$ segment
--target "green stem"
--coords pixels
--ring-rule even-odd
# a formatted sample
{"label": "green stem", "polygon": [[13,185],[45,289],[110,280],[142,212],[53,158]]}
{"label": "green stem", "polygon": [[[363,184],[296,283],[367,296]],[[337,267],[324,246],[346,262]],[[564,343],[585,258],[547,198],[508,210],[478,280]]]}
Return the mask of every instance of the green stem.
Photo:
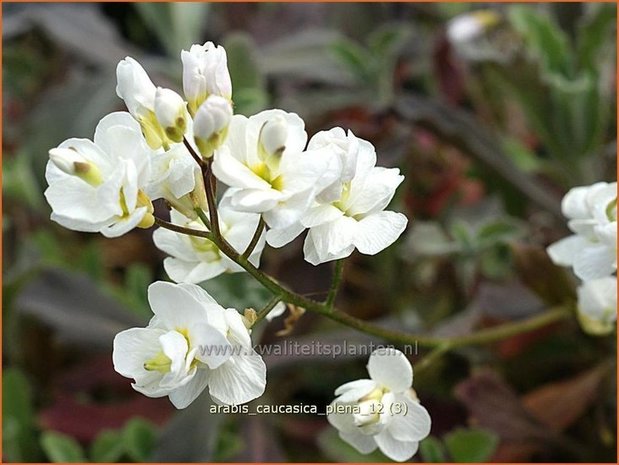
{"label": "green stem", "polygon": [[183,143],[186,148],[192,157],[200,167],[202,170],[204,167],[204,161],[201,156],[196,153],[193,148],[185,137],[183,137]]}
{"label": "green stem", "polygon": [[333,310],[335,300],[342,280],[344,264],[344,259],[338,259],[335,264],[335,268],[330,289],[326,300],[325,304],[329,309]]}
{"label": "green stem", "polygon": [[242,256],[245,258],[249,258],[254,250],[257,244],[261,237],[265,227],[265,222],[261,216],[253,236],[245,251],[243,252]]}
{"label": "green stem", "polygon": [[266,317],[270,312],[281,300],[281,296],[277,295],[276,295],[272,297],[272,298],[266,305],[266,306],[257,313],[257,315],[256,319],[252,325],[253,326],[260,321]]}
{"label": "green stem", "polygon": [[209,212],[209,217],[212,231],[215,237],[221,237],[215,194],[214,189],[215,189],[213,181],[214,177],[212,174],[212,167],[213,159],[212,157],[207,160],[205,165],[203,165],[203,173],[207,200]]}
{"label": "green stem", "polygon": [[[572,313],[571,308],[565,307],[557,307],[535,316],[524,320],[507,323],[491,328],[483,329],[471,334],[459,337],[447,338],[419,335],[384,328],[342,312],[333,311],[323,303],[313,300],[286,289],[269,276],[257,268],[237,251],[222,237],[217,237],[206,232],[172,225],[174,231],[201,237],[206,237],[213,241],[224,254],[238,264],[267,289],[284,301],[322,315],[332,320],[363,332],[395,343],[433,347],[447,346],[447,350],[468,345],[481,344],[487,344],[522,333],[531,331],[570,317]],[[157,219],[157,224],[163,227],[168,227],[170,223]],[[205,216],[201,209],[195,210],[201,218]]]}
{"label": "green stem", "polygon": [[[155,224],[166,229],[182,234],[205,238],[213,241],[214,237],[210,231],[206,231],[189,228],[177,225],[169,222],[155,216]],[[208,228],[209,226],[207,223],[206,225]]]}

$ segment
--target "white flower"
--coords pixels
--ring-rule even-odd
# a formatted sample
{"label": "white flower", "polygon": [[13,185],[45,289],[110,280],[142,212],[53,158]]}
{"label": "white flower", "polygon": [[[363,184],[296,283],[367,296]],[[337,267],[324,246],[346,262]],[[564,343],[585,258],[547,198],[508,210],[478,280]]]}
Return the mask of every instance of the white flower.
{"label": "white flower", "polygon": [[175,284],[163,282],[155,282],[148,287],[148,298],[154,316],[146,328],[132,328],[117,334],[114,340],[113,360],[115,370],[123,376],[134,379],[133,388],[149,397],[169,396],[171,402],[179,409],[187,407],[208,386],[210,395],[217,403],[232,405],[247,403],[263,394],[266,382],[266,367],[261,357],[253,350],[249,333],[245,326],[241,315],[234,309],[223,309],[204,289],[192,284]]}
{"label": "white flower", "polygon": [[232,105],[228,99],[215,95],[211,95],[202,103],[194,117],[194,126],[193,126],[195,142],[203,157],[210,157],[213,153],[223,142],[227,135],[227,130],[231,120],[233,113]]}
{"label": "white flower", "polygon": [[[338,146],[337,152],[344,168],[339,183],[333,184],[321,195],[309,211],[303,215],[300,221],[303,226],[310,229],[304,244],[305,260],[314,265],[349,256],[356,247],[361,253],[373,255],[381,251],[393,243],[399,237],[406,227],[407,219],[403,214],[384,210],[392,199],[398,186],[404,179],[397,168],[389,169],[375,166],[376,160],[375,148],[369,142],[355,137],[350,132],[346,136],[343,130],[337,131],[332,130],[327,138],[322,133],[319,140],[310,142],[310,147],[316,148],[324,143],[327,149]],[[339,145],[333,140],[339,140]]]}
{"label": "white flower", "polygon": [[450,20],[447,25],[447,35],[450,41],[455,44],[468,43],[480,37],[488,28],[497,24],[501,20],[497,13],[490,10],[480,10],[460,15],[459,15]]}
{"label": "white flower", "polygon": [[547,251],[553,262],[559,265],[573,267],[575,275],[584,281],[604,277],[616,271],[617,235],[617,182],[611,183],[600,182],[593,185],[573,188],[564,197],[562,203],[563,214],[569,219],[568,226],[575,234],[560,240],[548,247]]}
{"label": "white flower", "polygon": [[307,138],[303,120],[295,114],[277,110],[268,110],[248,118],[241,115],[234,115],[230,124],[226,141],[214,154],[213,172],[219,180],[233,188],[231,192],[231,205],[241,211],[262,213],[266,223],[272,228],[285,228],[297,222],[313,201],[315,195],[329,185],[339,176],[341,168],[338,159],[326,150],[304,151]]}
{"label": "white flower", "polygon": [[617,281],[615,276],[611,276],[592,280],[584,282],[577,290],[578,296],[578,317],[582,327],[586,332],[596,335],[603,335],[611,333],[614,329],[617,318]]}
{"label": "white flower", "polygon": [[181,57],[183,68],[183,90],[188,103],[189,111],[193,115],[209,95],[217,95],[230,100],[232,96],[232,85],[227,65],[227,58],[225,49],[221,46],[216,46],[211,42],[207,42],[203,45],[193,44],[189,51],[182,50]]}
{"label": "white flower", "polygon": [[187,126],[187,114],[186,105],[180,95],[169,89],[158,87],[156,91],[154,106],[154,112],[159,123],[163,128],[167,137],[172,141],[177,143],[182,142]]}
{"label": "white flower", "polygon": [[[154,232],[153,239],[157,247],[172,256],[164,259],[164,268],[171,279],[177,282],[199,283],[217,276],[225,272],[243,272],[242,268],[222,253],[213,242],[205,238],[196,237],[178,233],[162,228]],[[242,254],[249,244],[260,219],[260,214],[239,212],[232,209],[229,205],[228,198],[224,195],[218,209],[220,230],[221,234],[235,249]],[[191,220],[172,209],[171,218],[172,223],[194,229],[207,230],[199,221]],[[260,257],[265,244],[264,232],[248,260],[256,266],[259,265]]]}
{"label": "white flower", "polygon": [[139,122],[146,141],[151,148],[157,149],[163,146],[167,148],[169,141],[164,129],[159,123],[155,114],[155,102],[157,89],[142,66],[137,61],[130,57],[127,57],[118,63],[116,71],[117,79],[116,93],[125,103],[130,114]]}
{"label": "white flower", "polygon": [[421,406],[412,388],[413,374],[412,366],[402,352],[395,349],[385,348],[376,350],[371,354],[367,368],[371,379],[363,379],[344,384],[335,391],[336,398],[329,407],[328,421],[338,429],[340,437],[360,452],[367,454],[378,448],[388,457],[396,461],[404,461],[410,459],[417,451],[419,442],[429,434],[431,426],[431,419],[426,409]]}
{"label": "white flower", "polygon": [[87,232],[100,232],[107,237],[117,237],[138,226],[146,228],[152,226],[154,220],[151,200],[144,192],[150,176],[150,158],[153,153],[145,143],[138,124],[128,113],[118,112],[107,115],[98,123],[93,141],[86,139],[69,139],[50,151],[50,158],[46,170],[46,179],[49,185],[44,194],[53,211],[50,218],[68,229]]}

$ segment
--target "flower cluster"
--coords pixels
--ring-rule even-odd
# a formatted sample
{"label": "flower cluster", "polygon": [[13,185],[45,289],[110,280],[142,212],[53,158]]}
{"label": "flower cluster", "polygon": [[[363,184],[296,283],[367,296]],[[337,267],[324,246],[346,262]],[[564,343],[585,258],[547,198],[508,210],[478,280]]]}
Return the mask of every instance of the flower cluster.
{"label": "flower cluster", "polygon": [[370,378],[353,381],[340,386],[335,392],[336,398],[330,406],[328,419],[331,424],[338,429],[340,437],[360,452],[366,454],[374,451],[377,447],[388,457],[396,461],[404,461],[410,459],[417,451],[419,442],[430,434],[431,420],[426,409],[420,404],[415,392],[412,388],[413,376],[412,366],[402,352],[391,348],[378,349],[371,354],[367,367]]}
{"label": "flower cluster", "polygon": [[547,252],[555,264],[573,268],[575,275],[584,282],[578,289],[578,302],[579,320],[586,331],[593,334],[606,334],[614,330],[616,319],[617,295],[616,271],[617,264],[617,183],[599,182],[592,185],[573,188],[564,197],[562,203],[563,214],[568,218],[568,227],[574,234],[562,239],[548,247]]}
{"label": "flower cluster", "polygon": [[[183,94],[155,85],[139,62],[128,56],[118,64],[116,92],[128,110],[107,115],[98,123],[93,140],[71,138],[50,151],[45,175],[49,185],[45,193],[52,210],[51,219],[69,229],[117,237],[137,227],[163,226],[153,232],[154,245],[167,254],[163,268],[175,283],[155,282],[148,288],[148,300],[154,315],[146,328],[133,328],[120,332],[114,340],[113,361],[117,372],[133,381],[132,388],[150,397],[168,397],[177,408],[185,408],[206,388],[215,402],[232,406],[248,402],[263,394],[266,383],[266,367],[261,357],[252,349],[251,327],[258,317],[256,312],[223,308],[198,284],[224,273],[243,272],[242,264],[258,268],[264,246],[282,247],[308,229],[304,250],[306,260],[314,265],[346,257],[356,249],[363,254],[376,254],[393,243],[406,228],[407,220],[403,214],[385,210],[403,179],[398,169],[377,168],[374,146],[339,127],[308,137],[301,117],[275,108],[248,117],[233,114],[232,88],[225,49],[210,42],[181,51]],[[154,216],[153,201],[163,199],[170,210],[170,223]],[[267,320],[280,315],[287,309],[283,301],[265,307]],[[399,387],[386,383],[392,394],[411,400]],[[413,449],[397,431],[394,437],[383,434],[390,441],[405,441],[407,453]],[[217,197],[217,181],[227,188]]]}

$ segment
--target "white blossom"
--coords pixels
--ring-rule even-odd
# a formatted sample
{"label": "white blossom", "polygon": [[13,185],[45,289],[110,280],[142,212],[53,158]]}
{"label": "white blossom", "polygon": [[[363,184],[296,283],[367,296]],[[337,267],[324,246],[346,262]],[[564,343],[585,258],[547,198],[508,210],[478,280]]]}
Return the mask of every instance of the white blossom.
{"label": "white blossom", "polygon": [[133,328],[120,332],[114,339],[113,361],[115,370],[122,375],[135,381],[131,387],[149,397],[169,396],[171,402],[179,409],[187,407],[208,386],[209,392],[214,401],[220,404],[233,405],[245,403],[262,395],[266,382],[266,368],[261,357],[253,350],[249,333],[243,322],[243,317],[234,308],[223,309],[204,289],[192,284],[175,284],[163,282],[155,282],[148,287],[148,298],[154,316],[146,328]]}
{"label": "white blossom", "polygon": [[610,183],[601,182],[588,186],[577,187],[570,190],[562,200],[562,212],[568,219],[568,227],[575,234],[562,239],[548,247],[547,251],[552,260],[559,265],[573,267],[574,273],[582,280],[587,280],[605,277],[616,271],[617,266],[616,257],[617,249],[616,245],[617,237],[617,182]]}
{"label": "white blossom", "polygon": [[362,453],[367,454],[378,448],[388,457],[396,461],[407,461],[417,452],[419,442],[429,434],[431,426],[431,419],[426,409],[421,406],[412,388],[413,374],[412,366],[403,353],[395,349],[384,348],[375,350],[371,355],[367,367],[370,378],[349,382],[339,387],[335,392],[336,398],[329,407],[328,421],[337,429],[341,438]]}
{"label": "white blossom", "polygon": [[[215,277],[225,272],[243,272],[242,268],[222,253],[215,244],[208,239],[177,233],[160,227],[154,232],[153,237],[156,246],[171,256],[164,260],[164,268],[171,279],[177,282],[199,283]],[[248,213],[235,211],[230,207],[228,197],[224,195],[218,208],[219,223],[221,235],[241,254],[247,248],[259,223],[260,215],[255,213]],[[207,230],[201,222],[189,219],[173,209],[171,215],[171,221],[176,224],[193,229]],[[264,232],[248,259],[253,265],[259,266],[260,259],[265,243]]]}
{"label": "white blossom", "polygon": [[209,95],[217,95],[230,100],[232,96],[232,85],[227,65],[227,57],[225,49],[221,46],[216,46],[211,42],[207,42],[203,45],[193,44],[189,50],[180,52],[183,66],[183,90],[188,103],[189,111],[193,116]]}
{"label": "white blossom", "polygon": [[314,265],[349,256],[355,248],[364,254],[373,255],[381,251],[393,243],[399,237],[406,227],[407,219],[403,214],[384,210],[392,199],[398,186],[404,179],[397,168],[376,167],[376,156],[374,147],[368,142],[342,130],[331,130],[328,135],[319,133],[310,143],[310,147],[330,150],[338,154],[343,168],[341,176],[337,183],[332,184],[319,196],[314,204],[300,219],[301,225],[309,229],[304,246],[305,259]]}
{"label": "white blossom", "polygon": [[617,279],[614,275],[584,282],[577,290],[578,298],[578,318],[584,330],[589,333],[595,335],[603,335],[611,333],[615,329],[617,317]]}
{"label": "white blossom", "polygon": [[128,113],[118,112],[107,115],[98,123],[93,141],[86,139],[69,139],[50,151],[50,158],[46,170],[46,179],[49,185],[44,195],[52,208],[51,219],[69,229],[86,232],[99,232],[108,237],[117,237],[136,227],[151,227],[154,221],[152,203],[144,191],[150,178],[150,158],[154,154],[144,141],[138,124]]}
{"label": "white blossom", "polygon": [[267,225],[272,228],[285,228],[295,223],[313,202],[315,195],[333,182],[340,174],[341,168],[338,159],[325,150],[304,151],[307,139],[303,120],[295,114],[277,110],[267,110],[248,118],[241,115],[234,115],[229,126],[226,142],[214,154],[213,172],[218,179],[232,188],[230,194],[232,207],[242,211],[262,213]]}

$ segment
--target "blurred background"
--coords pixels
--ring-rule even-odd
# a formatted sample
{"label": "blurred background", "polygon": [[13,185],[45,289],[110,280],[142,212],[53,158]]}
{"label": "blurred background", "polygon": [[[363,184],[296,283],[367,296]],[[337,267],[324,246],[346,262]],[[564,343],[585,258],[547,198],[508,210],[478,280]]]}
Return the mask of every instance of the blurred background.
{"label": "blurred background", "polygon": [[[339,125],[376,144],[380,166],[397,166],[407,176],[391,206],[409,217],[409,228],[395,245],[373,258],[355,254],[347,261],[343,289],[336,303],[341,310],[382,325],[425,334],[462,335],[476,328],[522,318],[574,299],[576,282],[568,271],[553,266],[545,254],[545,246],[568,234],[560,209],[561,196],[572,186],[616,179],[616,8],[614,4],[429,4],[214,4],[200,3],[3,4],[3,461],[386,461],[378,452],[364,457],[340,440],[324,418],[313,415],[227,415],[210,413],[207,394],[179,413],[164,399],[147,399],[111,368],[112,337],[122,329],[146,324],[150,315],[145,290],[154,279],[167,279],[149,231],[137,230],[117,239],[68,231],[51,222],[44,197],[47,151],[69,137],[92,137],[97,121],[108,112],[125,109],[115,90],[115,65],[128,54],[141,62],[156,84],[181,89],[180,49],[209,40],[226,46],[237,112],[248,115],[273,106],[300,114],[311,133]],[[489,346],[458,349],[415,372],[415,389],[432,416],[433,428],[415,461],[616,461],[616,334],[600,338],[586,336],[575,321],[566,321]],[[314,404],[324,409],[341,383],[364,377],[367,357],[280,357],[266,357],[269,383],[260,404]],[[313,267],[302,260],[302,240],[280,250],[265,250],[263,268],[299,292],[319,296],[329,286],[330,266]],[[381,342],[307,313],[283,337],[275,334],[285,326],[281,318],[256,330],[253,341],[277,345],[289,340],[358,343]],[[260,308],[269,296],[247,276],[236,274],[209,281],[205,286],[225,306]],[[425,350],[410,359],[417,363]]]}

